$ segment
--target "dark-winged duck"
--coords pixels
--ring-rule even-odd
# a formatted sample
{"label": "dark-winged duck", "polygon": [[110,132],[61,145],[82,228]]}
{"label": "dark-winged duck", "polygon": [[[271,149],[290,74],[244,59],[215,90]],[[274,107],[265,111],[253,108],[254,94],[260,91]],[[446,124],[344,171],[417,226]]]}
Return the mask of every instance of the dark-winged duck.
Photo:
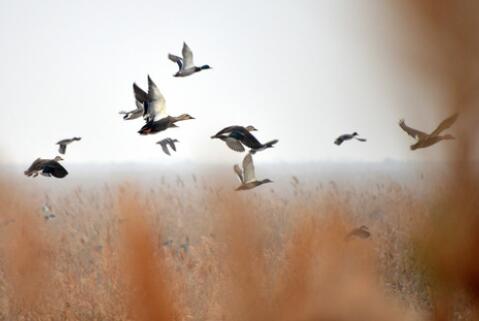
{"label": "dark-winged duck", "polygon": [[184,41],[182,51],[182,58],[175,55],[168,54],[168,58],[172,61],[178,65],[179,69],[175,75],[174,73],[174,77],[185,77],[193,74],[198,72],[202,70],[211,69],[210,65],[204,65],[200,67],[195,66],[193,60],[193,54],[191,50],[188,45]]}
{"label": "dark-winged duck", "polygon": [[273,183],[270,179],[257,180],[255,174],[255,170],[252,155],[250,152],[244,158],[242,163],[243,169],[237,164],[234,165],[234,172],[238,175],[241,185],[235,189],[236,191],[252,189],[263,184],[268,183]]}
{"label": "dark-winged duck", "polygon": [[456,113],[441,122],[437,128],[432,132],[430,134],[408,127],[403,119],[400,120],[399,125],[408,135],[416,139],[418,141],[409,147],[412,151],[420,148],[425,148],[433,145],[443,140],[451,140],[456,138],[449,134],[444,135],[440,135],[440,133],[452,126],[460,115]]}
{"label": "dark-winged duck", "polygon": [[171,147],[172,150],[176,152],[176,148],[175,143],[179,142],[177,139],[167,138],[164,139],[157,142],[162,148],[163,152],[168,155],[171,156],[168,146]]}
{"label": "dark-winged duck", "polygon": [[55,144],[59,145],[59,153],[61,154],[65,154],[67,146],[68,145],[76,141],[80,141],[81,139],[81,137],[72,137],[74,138],[64,139],[59,141]]}
{"label": "dark-winged duck", "polygon": [[43,159],[39,158],[34,161],[31,165],[24,173],[27,176],[31,176],[36,177],[39,173],[44,176],[48,177],[52,176],[58,178],[62,178],[68,175],[67,170],[58,162],[64,159],[57,155],[54,159]]}
{"label": "dark-winged duck", "polygon": [[334,142],[336,145],[340,145],[345,141],[353,139],[353,138],[359,141],[364,142],[366,141],[366,139],[357,137],[359,133],[355,132],[351,133],[353,134],[345,134],[338,137]]}
{"label": "dark-winged duck", "polygon": [[265,150],[263,149],[271,148],[279,141],[275,139],[264,144],[263,144],[258,141],[255,136],[250,133],[257,130],[252,126],[242,127],[244,126],[230,126],[223,129],[211,137],[211,139],[219,139],[224,141],[229,148],[237,152],[244,152],[245,150],[244,146],[251,148],[250,152],[254,154],[255,152]]}

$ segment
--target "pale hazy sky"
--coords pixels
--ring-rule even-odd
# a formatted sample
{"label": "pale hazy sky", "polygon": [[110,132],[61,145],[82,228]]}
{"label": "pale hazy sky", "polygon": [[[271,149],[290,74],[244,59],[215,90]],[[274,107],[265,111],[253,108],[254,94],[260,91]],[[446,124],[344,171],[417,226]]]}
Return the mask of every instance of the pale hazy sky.
{"label": "pale hazy sky", "polygon": [[[224,1],[220,0],[160,1],[0,1],[0,92],[1,102],[0,151],[7,160],[18,163],[29,163],[38,156],[51,157],[56,155],[55,141],[72,136],[82,136],[84,140],[69,147],[66,157],[71,162],[97,161],[102,162],[171,162],[187,160],[205,162],[217,161],[236,162],[242,158],[219,141],[209,139],[211,135],[229,124],[252,125],[258,128],[257,137],[262,141],[278,138],[276,148],[258,154],[259,161],[312,161],[316,160],[379,161],[388,158],[401,160],[420,159],[439,160],[450,143],[439,144],[427,150],[412,152],[408,148],[413,141],[396,125],[403,116],[410,124],[424,130],[432,130],[447,114],[437,112],[437,106],[445,103],[437,89],[427,87],[417,73],[401,61],[407,59],[407,50],[401,51],[401,43],[410,36],[405,32],[411,23],[382,1],[365,0],[351,1]],[[145,89],[147,73],[151,75],[166,98],[168,111],[172,115],[189,113],[198,119],[179,123],[180,127],[147,137],[137,134],[143,120],[124,121],[117,111],[134,107],[132,83],[136,82]],[[193,49],[196,64],[210,64],[213,68],[187,78],[172,78],[177,66],[167,59],[167,52],[180,53],[183,40]],[[155,142],[165,137],[179,138],[180,143],[173,157],[165,156]],[[351,142],[339,147],[332,143],[339,134],[356,131],[368,139],[367,143]]]}

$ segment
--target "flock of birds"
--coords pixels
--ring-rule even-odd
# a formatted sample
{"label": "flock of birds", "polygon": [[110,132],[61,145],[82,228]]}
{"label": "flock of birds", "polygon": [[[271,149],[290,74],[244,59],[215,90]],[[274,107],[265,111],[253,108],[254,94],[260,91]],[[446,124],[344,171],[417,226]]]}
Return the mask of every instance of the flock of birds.
{"label": "flock of birds", "polygon": [[[187,113],[177,116],[168,115],[166,109],[166,100],[153,80],[148,74],[148,90],[145,91],[133,82],[133,87],[136,109],[120,112],[124,120],[144,119],[145,123],[138,132],[141,135],[150,135],[165,131],[170,128],[178,127],[176,123],[182,121],[196,119]],[[270,179],[257,180],[252,156],[256,153],[273,147],[279,141],[275,139],[262,144],[252,133],[258,129],[250,125],[245,127],[236,125],[224,128],[210,138],[222,140],[234,152],[244,152],[249,149],[242,162],[242,166],[235,164],[233,168],[241,183],[235,190],[248,190],[267,183],[272,183]],[[428,147],[444,140],[455,139],[451,134],[441,135],[442,132],[452,126],[459,114],[454,114],[443,121],[429,134],[407,126],[404,120],[400,120],[399,125],[407,134],[416,139],[415,143],[410,146],[411,150]],[[35,177],[40,174],[47,177],[63,178],[68,175],[68,171],[60,164],[62,157],[57,156],[53,159],[36,159],[24,173],[25,175]],[[212,69],[209,65],[196,66],[193,61],[193,53],[187,44],[183,42],[182,57],[171,54],[167,55],[169,59],[178,65],[178,71],[172,76],[177,77],[188,77],[203,70]],[[171,155],[170,149],[176,152],[176,145],[179,140],[168,137],[157,142],[165,154]],[[366,138],[360,138],[356,131],[351,134],[345,134],[338,137],[334,142],[338,146],[349,140],[355,140],[366,143]],[[76,141],[80,141],[81,137],[68,138],[57,142],[60,154],[65,155],[67,146]]]}

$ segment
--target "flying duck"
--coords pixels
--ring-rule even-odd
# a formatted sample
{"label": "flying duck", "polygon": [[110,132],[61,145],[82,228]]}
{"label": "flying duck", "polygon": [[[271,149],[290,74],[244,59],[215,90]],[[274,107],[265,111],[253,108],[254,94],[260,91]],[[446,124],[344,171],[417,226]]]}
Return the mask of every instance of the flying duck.
{"label": "flying duck", "polygon": [[176,117],[168,116],[156,121],[149,121],[137,132],[142,135],[155,134],[170,128],[179,127],[175,123],[179,121],[190,120],[195,118],[187,114],[183,114]]}
{"label": "flying duck", "polygon": [[260,181],[257,180],[255,174],[255,170],[252,155],[253,154],[249,153],[244,157],[242,164],[243,168],[242,170],[238,164],[234,164],[234,172],[238,175],[241,185],[235,189],[236,191],[252,189],[260,185],[267,183],[272,183],[271,179],[264,179]]}
{"label": "flying duck", "polygon": [[168,147],[169,145],[176,153],[176,148],[175,143],[180,142],[176,139],[168,138],[164,138],[166,139],[161,140],[156,143],[157,144],[161,145],[162,149],[164,153],[170,156],[171,155],[169,150]]}
{"label": "flying duck", "polygon": [[52,176],[58,178],[62,178],[68,175],[67,170],[58,162],[64,159],[57,155],[54,159],[43,159],[39,158],[34,161],[31,165],[24,173],[27,176],[31,176],[36,177],[39,173],[44,176],[48,177]]}
{"label": "flying duck", "polygon": [[142,89],[135,83],[133,84],[133,88],[136,101],[137,101],[142,105],[143,113],[143,118],[148,121],[154,121],[167,116],[166,109],[166,101],[164,97],[159,90],[156,84],[152,80],[148,74],[148,93]]}
{"label": "flying duck", "polygon": [[224,141],[229,148],[237,152],[244,152],[245,150],[244,146],[251,148],[250,152],[253,154],[258,151],[261,151],[268,148],[272,148],[274,144],[275,144],[279,141],[275,139],[264,144],[262,144],[249,132],[258,130],[252,126],[242,127],[244,126],[230,126],[223,129],[211,137],[211,139],[219,139]]}
{"label": "flying duck", "polygon": [[336,145],[340,145],[345,141],[353,139],[353,138],[359,141],[364,142],[366,141],[366,139],[357,137],[359,133],[355,132],[351,133],[353,134],[345,134],[338,137],[334,142]]}
{"label": "flying duck", "polygon": [[81,139],[81,137],[75,137],[68,139],[64,139],[57,142],[56,144],[59,145],[59,153],[61,154],[65,154],[67,145],[68,145],[74,142],[75,141],[80,141]]}
{"label": "flying duck", "polygon": [[143,105],[140,101],[136,100],[135,101],[137,108],[133,110],[127,111],[120,111],[119,114],[124,115],[123,118],[123,119],[128,120],[130,120],[138,118],[143,116],[144,112]]}
{"label": "flying duck", "polygon": [[174,62],[178,65],[179,69],[177,73],[172,76],[176,77],[184,77],[188,76],[205,69],[211,69],[210,65],[204,65],[200,67],[195,66],[193,60],[193,54],[191,50],[188,45],[184,41],[182,51],[182,58],[172,54],[168,54],[169,59]]}
{"label": "flying duck", "polygon": [[363,225],[358,228],[356,228],[349,232],[346,236],[346,240],[350,240],[351,238],[356,237],[363,239],[369,238],[371,234],[369,231],[368,227],[364,225]]}
{"label": "flying duck", "polygon": [[408,127],[403,119],[400,120],[399,125],[408,135],[416,139],[417,141],[416,143],[410,146],[411,150],[428,147],[437,143],[442,140],[451,140],[456,138],[449,134],[444,135],[440,135],[440,133],[452,126],[457,119],[460,114],[456,113],[441,122],[437,128],[432,132],[430,134]]}

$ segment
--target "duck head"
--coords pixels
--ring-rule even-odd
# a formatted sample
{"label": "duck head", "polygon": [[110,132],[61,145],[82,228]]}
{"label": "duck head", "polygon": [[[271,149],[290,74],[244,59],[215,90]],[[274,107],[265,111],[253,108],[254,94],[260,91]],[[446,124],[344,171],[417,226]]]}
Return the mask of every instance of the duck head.
{"label": "duck head", "polygon": [[353,132],[352,134],[353,136],[357,136],[359,134],[357,132]]}
{"label": "duck head", "polygon": [[195,119],[195,118],[188,114],[183,114],[177,117],[175,117],[175,121],[181,121],[186,120]]}
{"label": "duck head", "polygon": [[208,65],[204,65],[200,67],[198,67],[198,71],[202,70],[211,69],[213,68]]}
{"label": "duck head", "polygon": [[257,130],[254,126],[250,125],[249,124],[246,128],[246,130],[250,131],[249,132],[253,131],[257,131]]}

